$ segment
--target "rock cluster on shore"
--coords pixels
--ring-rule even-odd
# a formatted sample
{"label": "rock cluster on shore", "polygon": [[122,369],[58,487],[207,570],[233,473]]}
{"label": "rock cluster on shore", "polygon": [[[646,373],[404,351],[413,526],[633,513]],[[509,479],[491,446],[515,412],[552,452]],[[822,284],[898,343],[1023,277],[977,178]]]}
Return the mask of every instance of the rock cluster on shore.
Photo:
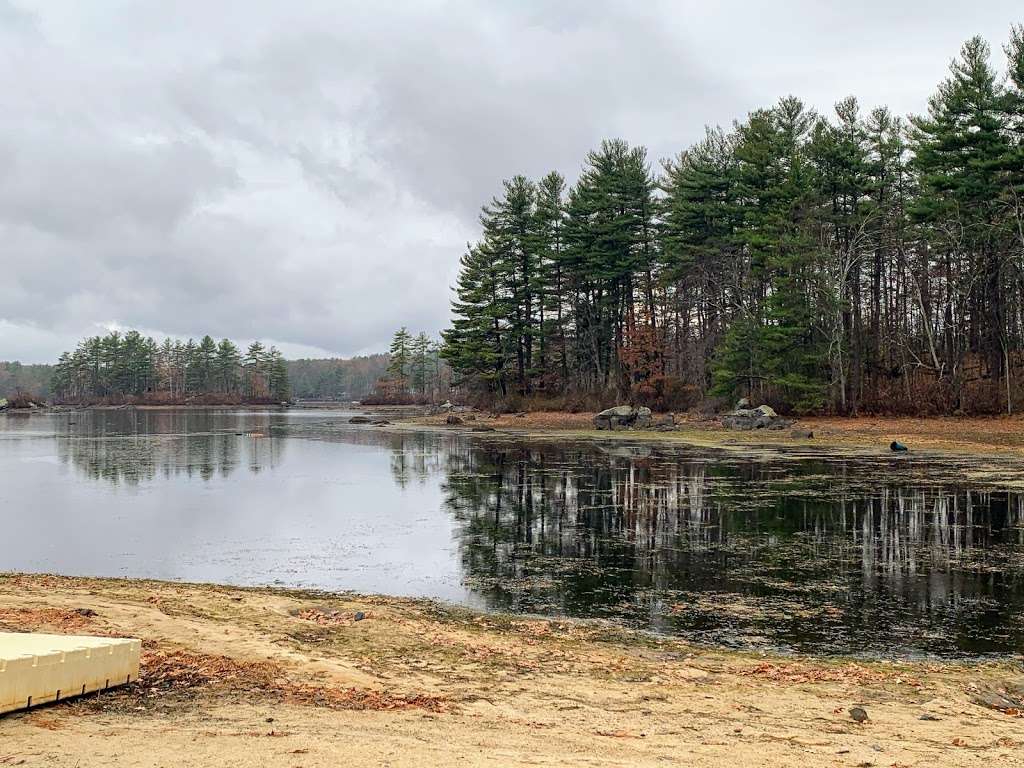
{"label": "rock cluster on shore", "polygon": [[749,401],[742,399],[733,411],[723,416],[721,420],[723,426],[729,429],[744,431],[760,429],[779,430],[791,427],[793,422],[780,416],[769,405],[762,405],[755,408],[749,408]]}

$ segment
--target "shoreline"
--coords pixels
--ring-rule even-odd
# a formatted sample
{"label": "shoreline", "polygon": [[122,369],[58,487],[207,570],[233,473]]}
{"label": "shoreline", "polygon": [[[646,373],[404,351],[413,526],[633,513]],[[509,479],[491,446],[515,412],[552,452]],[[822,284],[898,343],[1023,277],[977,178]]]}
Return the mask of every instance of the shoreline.
{"label": "shoreline", "polygon": [[[593,413],[531,412],[521,415],[495,415],[477,411],[469,413],[474,419],[457,426],[446,426],[444,415],[413,417],[394,422],[394,428],[415,427],[472,433],[481,436],[499,434],[528,438],[570,438],[611,442],[632,441],[728,450],[785,449],[791,448],[891,455],[889,444],[894,440],[907,443],[911,451],[936,456],[964,456],[1024,459],[1024,416],[964,417],[809,417],[798,419],[793,427],[813,432],[812,438],[795,437],[790,429],[741,431],[727,429],[716,419],[699,419],[691,415],[677,415],[677,429],[673,431],[633,430],[610,431],[593,428]],[[494,431],[473,432],[473,427],[492,427]]]}
{"label": "shoreline", "polygon": [[[467,765],[577,764],[589,754],[591,765],[663,765],[667,759],[690,765],[1012,765],[1024,758],[1024,719],[974,702],[1024,681],[1018,661],[871,661],[715,649],[600,622],[489,614],[426,600],[276,588],[0,573],[0,630],[135,636],[144,640],[142,681],[122,689],[0,718],[0,760],[60,766],[81,764],[288,766],[450,764],[454,753]],[[854,723],[846,711],[855,705],[868,710],[870,721]]]}

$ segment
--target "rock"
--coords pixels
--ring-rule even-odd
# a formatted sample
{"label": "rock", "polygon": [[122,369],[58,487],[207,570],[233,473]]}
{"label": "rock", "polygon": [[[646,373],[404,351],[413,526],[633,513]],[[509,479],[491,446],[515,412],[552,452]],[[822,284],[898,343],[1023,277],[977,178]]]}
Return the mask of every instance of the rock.
{"label": "rock", "polygon": [[654,423],[655,428],[661,429],[662,428],[675,426],[675,420],[673,414],[665,414],[657,418]]}
{"label": "rock", "polygon": [[357,415],[350,418],[349,421],[350,424],[368,424],[372,423],[371,417],[364,415]]}
{"label": "rock", "polygon": [[453,404],[449,401],[444,402],[440,407],[442,410],[450,410],[454,408]]}
{"label": "rock", "polygon": [[365,613],[361,611],[357,611],[354,615],[354,621],[358,622],[364,620],[366,617]]}
{"label": "rock", "polygon": [[794,429],[790,432],[790,436],[794,438],[809,439],[814,437],[813,431],[800,428]]}
{"label": "rock", "polygon": [[1007,693],[990,689],[983,689],[971,698],[972,703],[1002,712],[1011,711],[1020,711],[1024,710],[1024,700],[1012,696]]}
{"label": "rock", "polygon": [[631,406],[623,405],[607,409],[596,414],[593,419],[594,426],[600,430],[609,430],[622,429],[631,424],[635,414],[634,410]]}
{"label": "rock", "polygon": [[528,415],[524,412],[520,412],[515,414],[515,418],[524,418]]}
{"label": "rock", "polygon": [[446,419],[446,424],[451,426],[463,424],[463,420],[459,417],[453,414],[449,413]]}
{"label": "rock", "polygon": [[909,450],[907,446],[895,440],[890,443],[890,450],[893,452],[906,452]]}
{"label": "rock", "polygon": [[868,713],[861,707],[854,707],[848,710],[851,718],[858,723],[863,723],[869,719]]}
{"label": "rock", "polygon": [[942,718],[936,716],[928,713],[920,715],[918,719],[922,721],[941,721]]}
{"label": "rock", "polygon": [[778,430],[790,427],[793,422],[782,418],[769,406],[763,405],[753,409],[738,409],[722,417],[722,425],[730,429],[745,431],[757,429],[767,429]]}
{"label": "rock", "polygon": [[381,419],[377,420],[374,420],[372,423],[376,426],[380,426],[389,425],[391,422],[385,419]]}
{"label": "rock", "polygon": [[78,608],[73,610],[77,615],[82,616],[88,618],[94,617],[98,615],[96,611],[90,608]]}
{"label": "rock", "polygon": [[734,410],[745,410],[750,408],[750,402],[748,398],[744,397],[737,402]]}
{"label": "rock", "polygon": [[471,428],[471,432],[492,432],[496,431],[494,427],[487,425],[476,425]]}
{"label": "rock", "polygon": [[644,416],[651,417],[652,413],[651,409],[647,407],[642,406],[636,409],[636,415],[641,417]]}
{"label": "rock", "polygon": [[9,404],[7,398],[0,398],[0,411],[8,410]]}
{"label": "rock", "polygon": [[722,417],[722,423],[726,428],[744,431],[753,429],[756,421],[758,417],[753,410],[747,409],[739,409]]}
{"label": "rock", "polygon": [[608,418],[616,417],[625,418],[630,418],[635,414],[634,409],[628,405],[620,405],[604,410],[597,414],[597,417]]}

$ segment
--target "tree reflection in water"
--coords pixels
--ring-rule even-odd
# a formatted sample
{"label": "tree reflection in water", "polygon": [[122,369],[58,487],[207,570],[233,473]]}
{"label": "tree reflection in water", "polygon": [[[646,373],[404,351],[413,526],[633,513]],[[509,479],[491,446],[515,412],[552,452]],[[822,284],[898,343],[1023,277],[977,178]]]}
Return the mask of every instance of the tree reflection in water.
{"label": "tree reflection in water", "polygon": [[758,645],[840,653],[877,651],[968,654],[1021,650],[1022,548],[1024,544],[1024,501],[1018,492],[964,488],[932,467],[880,460],[767,459],[633,448],[456,442],[446,447],[446,506],[460,523],[459,552],[470,583],[497,609],[617,618],[633,624],[736,645]]}
{"label": "tree reflection in water", "polygon": [[101,418],[84,418],[66,423],[56,437],[59,459],[90,478],[117,484],[134,485],[161,477],[165,479],[181,475],[209,480],[216,476],[227,477],[241,466],[254,473],[275,466],[281,459],[285,441],[274,437],[269,413],[226,413],[218,410],[125,409],[104,412]]}

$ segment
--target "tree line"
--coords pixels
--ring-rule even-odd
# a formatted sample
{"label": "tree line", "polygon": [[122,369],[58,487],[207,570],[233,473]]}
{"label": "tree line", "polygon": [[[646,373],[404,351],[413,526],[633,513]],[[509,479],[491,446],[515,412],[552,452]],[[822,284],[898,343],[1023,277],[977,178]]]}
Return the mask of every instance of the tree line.
{"label": "tree line", "polygon": [[490,400],[520,396],[634,400],[669,408],[686,407],[709,395],[746,395],[793,411],[872,412],[1010,412],[1019,404],[1024,328],[1024,26],[1014,26],[1006,46],[1007,72],[995,71],[989,45],[977,36],[965,43],[922,114],[903,119],[883,106],[864,112],[854,97],[842,99],[826,117],[791,95],[725,128],[708,128],[703,139],[653,171],[645,149],[612,139],[587,154],[578,180],[571,187],[554,171],[538,181],[513,176],[480,214],[482,234],[464,253],[441,355],[451,365],[455,385]]}
{"label": "tree line", "polygon": [[318,400],[358,400],[372,392],[377,382],[386,372],[389,361],[387,354],[373,354],[345,359],[339,358],[288,360],[287,366],[292,393],[295,398]]}
{"label": "tree line", "polygon": [[130,398],[159,402],[181,402],[198,398],[217,402],[250,401],[285,401],[291,398],[287,366],[280,351],[256,341],[243,354],[235,344],[226,338],[218,342],[207,334],[198,342],[167,339],[160,343],[133,330],[125,333],[114,331],[106,335],[87,338],[80,342],[75,350],[61,355],[54,369],[51,388],[57,400],[78,402],[100,400],[121,401]]}
{"label": "tree line", "polygon": [[17,361],[0,361],[0,398],[9,398],[21,393],[43,400],[48,396],[52,371],[52,366],[43,364],[23,364]]}

